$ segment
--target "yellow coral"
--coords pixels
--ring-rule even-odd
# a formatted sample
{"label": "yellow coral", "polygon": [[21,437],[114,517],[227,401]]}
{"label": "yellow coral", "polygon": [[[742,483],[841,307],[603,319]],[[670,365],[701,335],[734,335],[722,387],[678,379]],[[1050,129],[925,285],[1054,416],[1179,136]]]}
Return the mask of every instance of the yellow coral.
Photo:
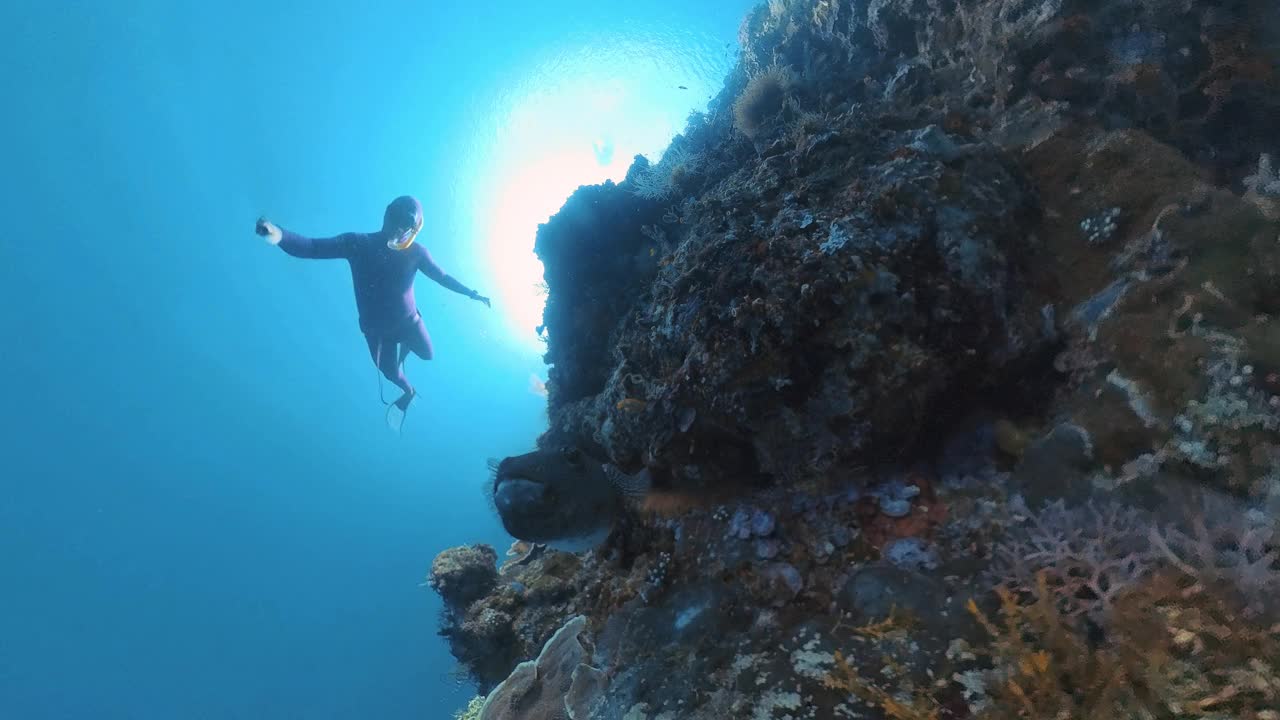
{"label": "yellow coral", "polygon": [[1083,717],[1098,719],[1165,716],[1263,718],[1280,700],[1280,627],[1262,628],[1242,621],[1229,596],[1201,588],[1189,588],[1174,575],[1152,577],[1118,599],[1113,613],[1107,618],[1106,641],[1092,643],[1062,611],[1043,572],[1028,599],[998,587],[1002,623],[995,623],[971,600],[966,607],[993,639],[989,650],[995,668],[990,689],[994,701],[980,717],[985,719]]}
{"label": "yellow coral", "polygon": [[[928,692],[907,685],[896,692],[861,678],[841,652],[837,651],[834,655],[835,667],[824,680],[824,686],[845,692],[880,708],[890,720],[939,720],[941,707]],[[873,640],[903,645],[911,641],[906,631],[913,625],[912,618],[892,606],[886,617],[857,627],[846,628],[854,634]],[[907,670],[899,661],[886,653],[881,659],[883,666],[882,674],[889,678],[906,678]],[[836,630],[843,626],[838,624]]]}
{"label": "yellow coral", "polygon": [[862,626],[853,629],[854,633],[875,639],[884,639],[895,633],[908,629],[911,625],[910,618],[899,611],[895,604],[884,619],[870,622]]}
{"label": "yellow coral", "polygon": [[483,696],[477,696],[470,701],[466,707],[456,712],[454,716],[454,720],[478,720],[486,698]]}
{"label": "yellow coral", "polygon": [[879,706],[891,720],[939,720],[940,709],[935,701],[924,693],[915,693],[910,699],[910,704],[905,703],[882,688],[862,680],[849,664],[842,653],[838,651],[834,654],[835,668],[824,682],[827,687],[849,693],[865,701]]}

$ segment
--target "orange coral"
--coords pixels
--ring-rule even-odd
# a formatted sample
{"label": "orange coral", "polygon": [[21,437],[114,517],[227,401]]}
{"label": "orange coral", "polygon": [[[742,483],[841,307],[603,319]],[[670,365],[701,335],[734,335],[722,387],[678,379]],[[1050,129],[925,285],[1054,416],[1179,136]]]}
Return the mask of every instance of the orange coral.
{"label": "orange coral", "polygon": [[843,654],[838,651],[834,654],[835,668],[824,682],[827,687],[849,693],[864,701],[880,707],[890,720],[937,720],[940,716],[940,708],[937,702],[924,692],[913,693],[908,704],[878,685],[864,680],[858,674],[850,665]]}
{"label": "orange coral", "polygon": [[989,651],[996,669],[990,676],[992,702],[980,716],[986,720],[1062,717],[1117,718],[1163,716],[1265,718],[1280,700],[1280,624],[1269,626],[1246,622],[1236,601],[1221,587],[1188,586],[1178,573],[1164,572],[1151,577],[1118,598],[1109,615],[1105,640],[1089,639],[1060,608],[1059,592],[1041,572],[1031,597],[1024,601],[1006,588],[998,588],[1001,622],[994,622],[971,599],[966,608],[992,638]]}

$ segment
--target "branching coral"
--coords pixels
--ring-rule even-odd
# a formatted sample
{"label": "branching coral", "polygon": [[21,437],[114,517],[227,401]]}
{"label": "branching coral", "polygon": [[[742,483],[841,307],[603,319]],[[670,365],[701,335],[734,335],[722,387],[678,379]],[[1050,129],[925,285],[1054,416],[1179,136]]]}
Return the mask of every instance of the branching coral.
{"label": "branching coral", "polygon": [[644,166],[637,171],[631,182],[631,192],[644,199],[659,201],[669,198],[685,177],[698,171],[703,159],[700,153],[688,150],[683,147],[674,144],[667,149],[658,163]]}
{"label": "branching coral", "polygon": [[1243,512],[1221,496],[1196,492],[1192,511],[1184,523],[1151,528],[1149,532],[1152,547],[1158,551],[1164,561],[1183,574],[1197,588],[1212,587],[1231,590],[1244,604],[1244,609],[1250,617],[1276,613],[1280,595],[1280,538],[1276,534],[1275,520]]}
{"label": "branching coral", "polygon": [[[834,655],[834,667],[824,680],[825,686],[848,694],[867,704],[880,708],[889,720],[938,720],[942,707],[927,688],[917,687],[906,677],[907,671],[891,652],[886,652],[880,659],[880,679],[869,678],[859,671],[844,653],[837,651]],[[911,644],[909,630],[914,625],[910,617],[892,608],[886,617],[852,629],[852,633],[865,641],[872,641],[891,651]],[[838,632],[842,626],[838,624],[832,632]]]}
{"label": "branching coral", "polygon": [[990,634],[993,665],[989,685],[993,700],[980,717],[989,720],[1008,718],[1153,718],[1170,716],[1202,718],[1275,718],[1273,709],[1280,698],[1280,626],[1268,627],[1239,622],[1232,599],[1210,588],[1189,592],[1176,578],[1163,574],[1146,580],[1117,600],[1106,638],[1099,642],[1079,633],[1053,600],[1054,592],[1042,576],[1032,602],[1021,602],[1008,590],[1000,589],[1002,623],[996,624],[971,602],[968,608]]}
{"label": "branching coral", "polygon": [[1108,615],[1118,595],[1152,572],[1155,565],[1148,541],[1147,528],[1136,511],[1113,504],[1090,504],[1081,508],[1067,508],[1061,500],[1029,516],[1026,525],[1013,531],[997,548],[995,570],[1011,590],[1028,594],[1036,592],[1041,581],[1053,592],[1059,608],[1067,617],[1087,616],[1096,622]]}
{"label": "branching coral", "polygon": [[1001,623],[992,622],[971,599],[967,608],[990,634],[993,640],[990,651],[995,668],[989,679],[989,690],[992,700],[985,713],[986,718],[1100,718],[1125,716],[1103,714],[1115,707],[1135,711],[1133,717],[1152,716],[1157,704],[1141,677],[1130,668],[1128,656],[1093,648],[1075,629],[1075,623],[1061,612],[1045,573],[1040,573],[1032,602],[1021,602],[1007,589],[999,588]]}
{"label": "branching coral", "polygon": [[1094,505],[1071,511],[1056,503],[1033,515],[998,548],[999,569],[1009,575],[997,589],[1001,620],[995,623],[972,600],[967,607],[992,638],[988,649],[994,668],[987,676],[991,699],[982,718],[1131,717],[1268,718],[1280,699],[1280,628],[1268,603],[1280,589],[1280,568],[1272,539],[1274,529],[1227,502],[1196,494],[1187,521],[1161,524],[1139,513],[1110,505]]}
{"label": "branching coral", "polygon": [[908,697],[902,698],[878,685],[863,679],[842,654],[838,652],[835,655],[835,669],[827,681],[828,687],[841,690],[855,696],[865,702],[882,709],[886,716],[892,720],[938,720],[940,709],[935,700],[923,693],[915,693]]}

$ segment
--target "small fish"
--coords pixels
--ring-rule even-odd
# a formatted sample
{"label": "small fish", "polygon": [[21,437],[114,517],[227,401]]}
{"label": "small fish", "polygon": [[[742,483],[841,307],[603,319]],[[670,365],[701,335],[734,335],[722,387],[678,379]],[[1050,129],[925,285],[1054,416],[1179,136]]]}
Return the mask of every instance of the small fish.
{"label": "small fish", "polygon": [[678,89],[685,90],[686,90],[690,89],[686,86],[684,85],[680,85],[679,84]]}
{"label": "small fish", "polygon": [[535,374],[531,374],[529,380],[530,382],[529,389],[532,394],[542,397],[548,397],[548,390],[545,381],[540,378]]}
{"label": "small fish", "polygon": [[653,258],[656,254],[656,248],[651,247],[649,250],[649,256]]}
{"label": "small fish", "polygon": [[645,401],[633,398],[625,398],[616,404],[616,409],[631,413],[636,413],[644,410],[647,405]]}

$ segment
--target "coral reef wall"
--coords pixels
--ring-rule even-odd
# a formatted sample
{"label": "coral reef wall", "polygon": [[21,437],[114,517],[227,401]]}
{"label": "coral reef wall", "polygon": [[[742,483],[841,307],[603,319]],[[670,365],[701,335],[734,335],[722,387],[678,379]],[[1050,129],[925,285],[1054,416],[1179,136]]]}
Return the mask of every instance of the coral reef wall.
{"label": "coral reef wall", "polygon": [[1025,382],[1056,341],[1061,298],[1027,274],[1045,251],[1032,229],[1042,208],[1018,154],[1070,125],[1136,130],[1199,161],[1207,180],[1239,178],[1273,139],[1267,120],[1279,111],[1274,24],[1249,21],[1275,11],[1259,3],[1007,1],[877,1],[867,2],[780,2],[758,7],[742,25],[743,59],[706,115],[696,114],[657,166],[639,159],[624,183],[581,188],[537,235],[536,251],[546,267],[551,429],[546,442],[578,444],[630,470],[644,464],[683,488],[745,482],[753,477],[798,479],[910,453],[978,393],[1010,397],[1009,377]]}
{"label": "coral reef wall", "polygon": [[1280,185],[1272,158],[1280,149],[1280,3],[1171,0],[776,0],[754,10],[741,25],[742,59],[706,113],[696,113],[659,162],[638,158],[623,183],[580,188],[538,233],[535,250],[546,267],[550,426],[539,447],[571,446],[629,472],[649,469],[657,492],[602,548],[576,555],[521,545],[494,575],[492,549],[459,548],[442,555],[435,574],[451,605],[443,630],[486,693],[572,621],[582,693],[546,712],[598,720],[695,718],[1280,717],[1280,594],[1280,324]]}

